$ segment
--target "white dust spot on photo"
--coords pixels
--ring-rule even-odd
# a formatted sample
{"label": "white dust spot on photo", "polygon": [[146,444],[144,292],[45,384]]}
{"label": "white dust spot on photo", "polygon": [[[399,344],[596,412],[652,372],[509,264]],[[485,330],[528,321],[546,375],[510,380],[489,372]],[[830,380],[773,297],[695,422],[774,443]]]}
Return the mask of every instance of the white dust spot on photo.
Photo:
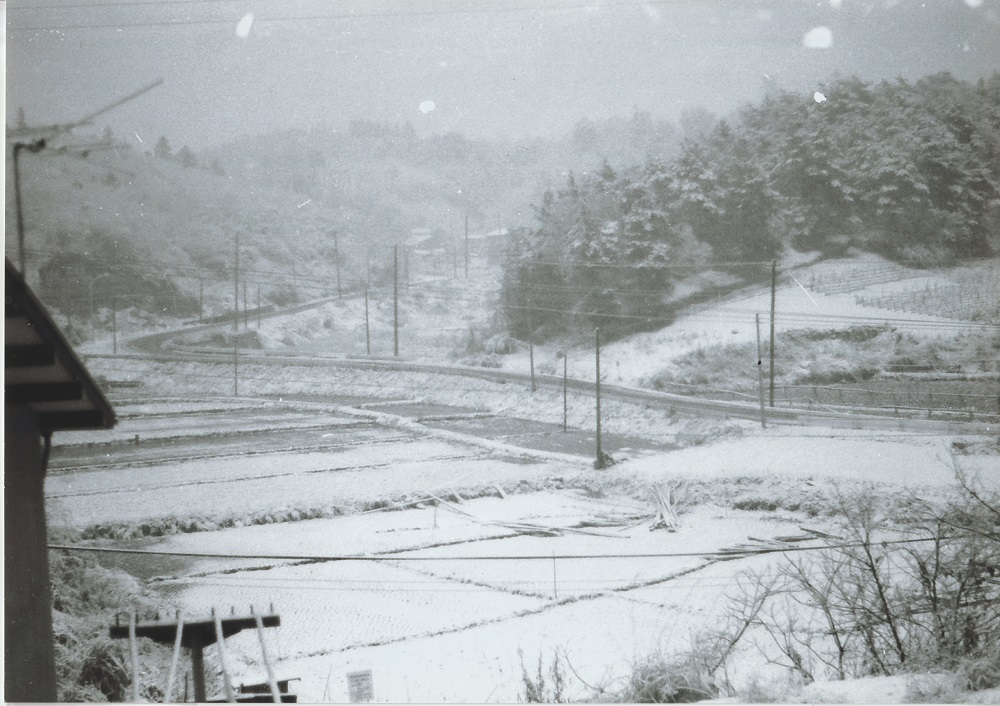
{"label": "white dust spot on photo", "polygon": [[645,2],[642,6],[643,11],[654,24],[659,24],[662,20],[662,15],[659,9],[653,5]]}
{"label": "white dust spot on photo", "polygon": [[427,114],[433,111],[436,107],[434,101],[430,100],[425,100],[419,104],[419,109],[422,113]]}
{"label": "white dust spot on photo", "polygon": [[832,9],[837,10],[841,9],[842,4],[842,0],[828,0],[829,4]]}
{"label": "white dust spot on photo", "polygon": [[982,0],[965,0],[965,4],[971,8],[975,9],[980,7],[982,4]]}
{"label": "white dust spot on photo", "polygon": [[254,18],[253,12],[247,12],[236,26],[236,35],[241,38],[247,38],[250,33]]}
{"label": "white dust spot on photo", "polygon": [[829,27],[823,26],[817,26],[805,34],[803,38],[803,46],[808,49],[827,49],[831,47],[833,43],[833,36]]}
{"label": "white dust spot on photo", "polygon": [[821,104],[827,101],[827,97],[822,93],[817,91],[818,92],[814,92],[813,97],[814,101]]}

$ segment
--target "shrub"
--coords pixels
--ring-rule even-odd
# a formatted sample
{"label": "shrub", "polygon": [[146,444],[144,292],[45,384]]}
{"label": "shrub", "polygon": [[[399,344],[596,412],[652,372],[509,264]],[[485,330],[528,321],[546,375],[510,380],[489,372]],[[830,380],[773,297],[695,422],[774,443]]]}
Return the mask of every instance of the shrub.
{"label": "shrub", "polygon": [[720,690],[713,673],[697,648],[690,652],[665,658],[660,655],[652,655],[634,665],[626,689],[620,696],[623,701],[637,703],[692,703],[719,696]]}
{"label": "shrub", "polygon": [[566,676],[558,652],[553,651],[553,661],[548,670],[544,669],[542,654],[540,653],[537,664],[537,671],[535,675],[529,674],[524,664],[523,651],[517,650],[521,665],[523,691],[521,697],[525,703],[565,703],[564,689],[566,685]]}
{"label": "shrub", "polygon": [[912,497],[904,511],[890,512],[870,490],[838,495],[834,500],[837,539],[832,548],[797,556],[778,569],[778,580],[753,577],[752,604],[766,606],[745,619],[767,637],[761,649],[772,663],[785,666],[808,680],[825,676],[843,678],[945,669],[959,674],[964,688],[981,690],[1000,683],[1000,582],[1000,493],[983,491],[958,473],[960,484],[958,498],[941,504]]}

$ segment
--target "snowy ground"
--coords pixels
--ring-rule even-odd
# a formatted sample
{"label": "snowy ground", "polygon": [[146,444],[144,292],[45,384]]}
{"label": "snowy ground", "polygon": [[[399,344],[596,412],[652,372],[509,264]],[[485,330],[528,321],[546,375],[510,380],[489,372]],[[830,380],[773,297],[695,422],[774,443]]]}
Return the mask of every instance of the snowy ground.
{"label": "snowy ground", "polygon": [[[710,553],[735,545],[823,528],[823,522],[791,502],[844,488],[871,487],[875,493],[933,496],[951,487],[956,466],[999,488],[998,457],[993,440],[964,440],[975,452],[956,455],[953,436],[797,427],[759,429],[750,422],[686,419],[612,400],[605,402],[605,431],[649,441],[610,470],[594,472],[590,458],[557,445],[527,444],[520,423],[561,423],[562,397],[555,391],[436,376],[244,366],[244,395],[286,395],[283,402],[223,399],[231,387],[227,366],[98,360],[91,367],[113,379],[142,379],[141,395],[218,394],[218,400],[152,401],[118,407],[123,422],[112,432],[58,435],[47,485],[50,518],[76,527],[115,523],[141,528],[173,517],[183,534],[117,542],[117,546],[209,554],[267,556],[259,559],[151,557],[121,559],[189,613],[275,605],[283,626],[268,633],[270,651],[279,658],[279,678],[292,678],[302,701],[348,701],[347,674],[371,669],[377,702],[515,701],[522,695],[522,663],[531,672],[558,653],[572,668],[570,697],[592,696],[587,684],[619,687],[632,664],[653,652],[683,649],[699,631],[715,626],[743,568],[766,571],[781,555],[718,561]],[[755,341],[754,314],[769,311],[769,292],[763,291],[682,318],[666,329],[607,345],[602,366],[608,382],[639,385],[680,354],[708,344]],[[807,326],[830,328],[902,318],[917,331],[946,331],[947,320],[862,307],[852,291],[824,295],[814,284],[841,281],[844,270],[822,263],[778,289],[778,330]],[[344,355],[364,352],[363,310],[356,298],[261,327],[263,345]],[[448,301],[439,293],[427,309],[407,308],[404,356],[441,361],[460,353],[469,326],[483,333],[490,324],[479,308],[462,309],[462,325],[444,332],[433,328]],[[695,485],[676,533],[649,530],[655,508],[647,488],[679,481]],[[817,685],[790,700],[826,702],[901,699],[908,687],[894,682],[842,691]],[[260,680],[263,671],[253,634],[229,641],[236,681]],[[420,402],[480,415],[447,425],[420,424],[410,409]],[[593,399],[573,393],[569,401],[569,425],[585,437],[593,427]],[[375,305],[375,353],[386,353],[391,325],[384,301]],[[570,375],[593,377],[592,350],[570,350]],[[540,370],[561,372],[555,346],[538,346],[535,360]],[[527,351],[504,357],[505,367],[528,371]],[[341,397],[313,405],[289,399],[310,393]],[[763,665],[747,654],[742,671],[747,678]],[[754,501],[757,510],[734,509],[736,498]],[[316,508],[337,510],[309,520]],[[362,556],[366,561],[328,559]]]}

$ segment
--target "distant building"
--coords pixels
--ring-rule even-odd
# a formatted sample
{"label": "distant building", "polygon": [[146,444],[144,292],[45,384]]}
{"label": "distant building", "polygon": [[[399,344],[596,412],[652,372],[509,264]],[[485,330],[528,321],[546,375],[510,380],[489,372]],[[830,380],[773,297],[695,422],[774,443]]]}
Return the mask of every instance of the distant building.
{"label": "distant building", "polygon": [[9,261],[5,262],[5,406],[4,410],[5,638],[4,642],[5,702],[55,701],[57,696],[54,660],[51,589],[48,570],[47,532],[44,499],[44,481],[53,431],[112,428],[116,421],[113,409],[46,311]]}
{"label": "distant building", "polygon": [[508,228],[499,228],[491,231],[469,234],[469,243],[470,253],[485,257],[492,265],[500,262],[505,252],[509,234]]}

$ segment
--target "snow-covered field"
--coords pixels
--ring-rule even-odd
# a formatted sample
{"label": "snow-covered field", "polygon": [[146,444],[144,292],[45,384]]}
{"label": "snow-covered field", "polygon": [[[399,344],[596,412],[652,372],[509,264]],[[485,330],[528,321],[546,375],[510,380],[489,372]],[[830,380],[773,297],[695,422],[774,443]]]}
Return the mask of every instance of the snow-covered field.
{"label": "snow-covered field", "polygon": [[[611,399],[604,402],[605,430],[687,447],[630,454],[610,470],[594,471],[589,457],[514,447],[514,441],[495,435],[515,418],[561,422],[562,398],[558,391],[422,374],[294,370],[247,364],[244,394],[323,394],[364,397],[378,406],[255,400],[151,401],[121,406],[123,420],[115,432],[65,435],[52,455],[56,470],[46,483],[51,517],[78,527],[105,524],[141,526],[174,516],[182,533],[116,545],[209,556],[140,559],[165,597],[190,614],[274,606],[283,624],[267,636],[281,678],[293,678],[301,701],[348,701],[347,674],[371,669],[377,702],[515,701],[522,696],[522,665],[531,673],[558,654],[571,669],[570,697],[594,696],[588,685],[620,686],[633,664],[652,653],[679,650],[720,620],[742,569],[768,570],[781,554],[721,560],[712,552],[825,527],[804,500],[860,486],[888,496],[932,497],[947,493],[959,467],[991,488],[1000,487],[1000,459],[994,442],[917,433],[794,427],[757,428],[752,422],[689,419]],[[609,344],[602,353],[606,381],[639,386],[682,353],[717,343],[754,343],[754,313],[766,320],[770,293],[762,291],[684,316],[665,329]],[[841,272],[821,262],[812,280],[808,269],[778,289],[777,329],[842,327],[894,318],[896,329],[948,333],[949,320],[861,306],[853,291],[825,294],[809,285]],[[362,353],[364,323],[354,299],[297,316],[291,325],[268,321],[260,333],[265,345],[332,352],[331,341],[352,341],[340,354]],[[109,377],[144,378],[143,394],[227,394],[228,373],[219,366],[97,360],[94,367]],[[463,331],[446,331],[435,340],[414,335],[438,320],[410,308],[407,323],[414,358],[452,359],[462,345]],[[648,488],[682,482],[694,487],[687,498],[679,485],[681,521],[678,531],[650,530],[656,508]],[[404,408],[420,402],[497,415],[447,430],[421,423]],[[255,635],[248,633],[228,641],[236,681],[258,681],[264,676]],[[569,400],[569,424],[582,434],[593,427],[593,399],[573,393]],[[570,349],[570,375],[593,377],[592,350]],[[536,365],[556,371],[555,345],[535,347]],[[747,654],[735,677],[764,673],[760,657]],[[820,701],[858,695],[817,687],[801,698]],[[527,351],[503,357],[503,366],[527,372]],[[461,326],[486,327],[487,321],[470,308]],[[380,307],[378,346],[386,345],[386,310]],[[955,440],[975,448],[958,454]],[[864,284],[889,290],[901,284]]]}
{"label": "snow-covered field", "polygon": [[[774,537],[795,528],[789,519],[705,506],[684,515],[677,532],[650,531],[652,505],[634,501],[593,498],[570,492],[541,492],[431,508],[172,537],[154,546],[159,550],[207,552],[245,551],[250,546],[263,553],[391,554],[378,563],[341,561],[234,572],[224,560],[200,560],[183,575],[158,585],[189,614],[235,606],[273,607],[282,617],[282,627],[273,633],[281,674],[299,677],[300,700],[345,700],[344,679],[347,671],[372,668],[380,701],[473,701],[487,698],[476,690],[486,683],[497,689],[490,700],[515,701],[520,691],[518,649],[523,651],[527,665],[554,649],[566,650],[580,676],[592,684],[607,679],[609,668],[624,674],[630,660],[655,648],[679,648],[722,599],[721,587],[731,586],[740,562],[715,565],[713,558],[698,556],[756,537]],[[255,640],[251,635],[229,641],[229,653],[237,655],[239,679],[250,679],[262,669]],[[561,530],[556,536],[529,536],[510,530],[514,522]],[[588,520],[606,526],[573,530]],[[454,679],[442,679],[442,669],[455,669]]]}

